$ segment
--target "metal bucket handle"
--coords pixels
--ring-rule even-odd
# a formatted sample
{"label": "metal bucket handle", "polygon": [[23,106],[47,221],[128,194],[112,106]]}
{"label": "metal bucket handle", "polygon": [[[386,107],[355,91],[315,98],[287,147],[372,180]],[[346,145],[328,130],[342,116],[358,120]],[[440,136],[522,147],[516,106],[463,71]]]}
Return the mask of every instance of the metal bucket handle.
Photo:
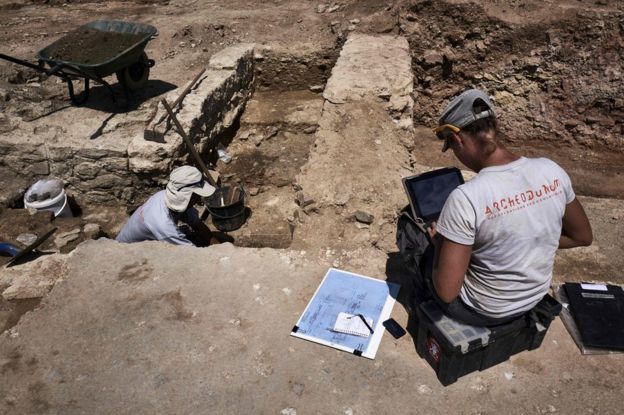
{"label": "metal bucket handle", "polygon": [[[210,207],[206,205],[206,208],[210,214],[219,219],[231,219],[241,215],[241,213],[239,213],[232,215],[222,215],[214,213]],[[243,211],[243,215],[246,208],[245,207],[245,202],[248,196],[246,191],[243,186],[238,186],[242,193]]]}

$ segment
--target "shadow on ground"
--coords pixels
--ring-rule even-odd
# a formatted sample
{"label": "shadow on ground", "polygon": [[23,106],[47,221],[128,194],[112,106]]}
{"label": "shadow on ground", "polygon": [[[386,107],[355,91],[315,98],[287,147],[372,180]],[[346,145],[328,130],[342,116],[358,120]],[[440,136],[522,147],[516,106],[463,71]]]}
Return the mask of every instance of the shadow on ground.
{"label": "shadow on ground", "polygon": [[416,292],[416,288],[414,275],[406,266],[400,252],[392,252],[388,254],[385,272],[387,277],[386,281],[400,284],[401,288],[397,300],[404,308],[408,315],[408,321],[406,329],[411,336],[415,347],[416,343],[418,328],[418,323],[414,306],[414,300]]}

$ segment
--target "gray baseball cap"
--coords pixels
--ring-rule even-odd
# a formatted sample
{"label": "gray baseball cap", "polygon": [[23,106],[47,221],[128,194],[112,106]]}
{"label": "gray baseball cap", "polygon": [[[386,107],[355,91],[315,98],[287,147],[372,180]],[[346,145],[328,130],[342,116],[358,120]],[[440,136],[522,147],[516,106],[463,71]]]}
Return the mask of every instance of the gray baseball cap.
{"label": "gray baseball cap", "polygon": [[[477,89],[470,89],[465,91],[450,102],[444,110],[439,119],[439,125],[450,124],[460,128],[480,119],[488,117],[496,117],[493,104],[487,94]],[[474,105],[476,100],[481,100],[489,109],[476,113],[474,109]]]}
{"label": "gray baseball cap", "polygon": [[190,166],[182,166],[173,170],[166,188],[166,193],[165,202],[168,208],[176,212],[182,212],[186,210],[193,193],[206,197],[212,195],[216,189],[205,181],[202,174],[197,168]]}
{"label": "gray baseball cap", "polygon": [[[432,129],[440,140],[444,140],[444,145],[442,151],[443,153],[449,148],[450,144],[448,136],[445,132],[448,128],[456,133],[460,129],[480,119],[496,116],[493,105],[486,93],[476,89],[469,89],[453,99],[446,107],[439,119],[439,127]],[[483,102],[476,111],[475,104],[478,100]]]}

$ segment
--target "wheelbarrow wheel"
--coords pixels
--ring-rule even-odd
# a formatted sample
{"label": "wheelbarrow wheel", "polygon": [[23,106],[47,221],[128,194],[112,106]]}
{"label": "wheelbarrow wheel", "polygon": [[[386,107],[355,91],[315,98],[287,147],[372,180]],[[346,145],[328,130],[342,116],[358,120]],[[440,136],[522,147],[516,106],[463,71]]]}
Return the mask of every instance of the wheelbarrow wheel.
{"label": "wheelbarrow wheel", "polygon": [[143,52],[138,62],[135,63],[117,72],[116,71],[117,80],[129,90],[137,90],[143,88],[147,83],[149,76],[151,63],[152,61],[148,60],[146,53]]}

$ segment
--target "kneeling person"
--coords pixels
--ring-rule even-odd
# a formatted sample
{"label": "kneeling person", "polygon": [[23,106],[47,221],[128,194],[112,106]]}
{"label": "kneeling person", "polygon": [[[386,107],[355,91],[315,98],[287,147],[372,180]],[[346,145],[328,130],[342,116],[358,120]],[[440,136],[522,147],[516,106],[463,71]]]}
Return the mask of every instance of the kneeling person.
{"label": "kneeling person", "polygon": [[135,211],[116,238],[120,242],[129,243],[150,240],[164,241],[178,245],[194,245],[180,227],[179,223],[187,224],[197,233],[199,237],[211,243],[216,242],[211,232],[199,218],[197,210],[191,206],[201,197],[206,197],[212,195],[216,189],[205,181],[201,173],[197,168],[190,166],[182,166],[173,170],[166,188],[153,195],[141,206]]}

